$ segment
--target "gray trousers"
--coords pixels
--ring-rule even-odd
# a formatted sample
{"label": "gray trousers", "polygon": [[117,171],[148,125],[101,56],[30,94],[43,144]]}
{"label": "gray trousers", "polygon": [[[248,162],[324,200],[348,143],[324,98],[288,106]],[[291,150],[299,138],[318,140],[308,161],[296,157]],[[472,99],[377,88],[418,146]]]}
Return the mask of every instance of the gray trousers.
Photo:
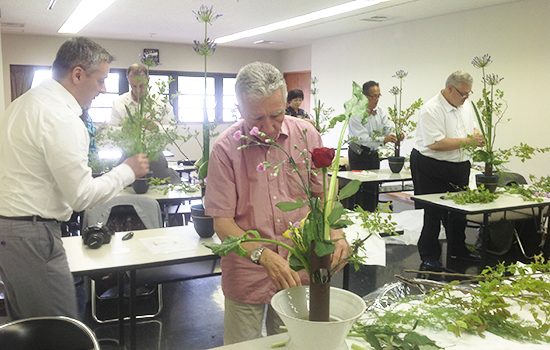
{"label": "gray trousers", "polygon": [[271,305],[261,304],[250,304],[238,302],[225,298],[224,335],[224,345],[227,345],[250,340],[261,338],[264,318],[265,320],[266,331],[268,336],[284,332],[286,331],[281,328],[284,324]]}
{"label": "gray trousers", "polygon": [[9,320],[14,320],[32,317],[45,316],[66,316],[79,319],[74,282],[73,277],[69,269],[65,251],[62,244],[60,225],[56,221],[40,222],[7,220],[0,218],[0,275],[5,285],[6,309]]}

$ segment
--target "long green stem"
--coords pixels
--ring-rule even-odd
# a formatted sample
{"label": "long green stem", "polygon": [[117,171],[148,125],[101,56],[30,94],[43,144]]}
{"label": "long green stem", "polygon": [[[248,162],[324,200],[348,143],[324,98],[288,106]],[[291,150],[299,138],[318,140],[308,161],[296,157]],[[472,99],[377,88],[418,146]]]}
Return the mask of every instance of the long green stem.
{"label": "long green stem", "polygon": [[325,200],[325,204],[324,217],[325,221],[324,230],[324,236],[325,240],[330,240],[330,227],[328,224],[328,217],[332,210],[334,203],[337,191],[338,178],[337,175],[339,168],[339,161],[341,148],[349,120],[351,115],[347,115],[345,119],[341,132],[335,156],[333,163],[333,167],[330,181],[328,194]]}
{"label": "long green stem", "polygon": [[[209,122],[207,110],[207,56],[205,53],[204,58],[204,90],[203,113],[203,155],[202,157],[203,163],[209,161],[209,155],[210,145],[209,147],[210,135]],[[205,21],[205,44],[207,39],[207,27],[208,23]]]}

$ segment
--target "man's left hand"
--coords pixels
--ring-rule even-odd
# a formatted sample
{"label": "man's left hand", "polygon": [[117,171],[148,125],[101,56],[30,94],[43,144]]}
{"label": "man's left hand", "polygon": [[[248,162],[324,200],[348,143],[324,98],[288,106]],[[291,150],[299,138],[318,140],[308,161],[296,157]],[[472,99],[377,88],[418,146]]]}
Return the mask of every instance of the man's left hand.
{"label": "man's left hand", "polygon": [[[343,230],[331,230],[331,239],[339,239],[333,243],[335,246],[335,250],[332,255],[331,262],[331,267],[333,267],[339,263],[342,260],[346,258],[350,255],[350,247],[347,241],[343,236]],[[342,269],[347,263],[342,263],[335,272],[336,273]]]}

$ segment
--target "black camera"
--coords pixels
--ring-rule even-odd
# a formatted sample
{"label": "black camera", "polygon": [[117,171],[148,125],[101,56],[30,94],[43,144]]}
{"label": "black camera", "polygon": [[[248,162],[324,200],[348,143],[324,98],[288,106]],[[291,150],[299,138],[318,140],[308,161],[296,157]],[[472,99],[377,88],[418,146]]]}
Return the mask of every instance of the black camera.
{"label": "black camera", "polygon": [[87,246],[92,249],[96,249],[100,248],[104,244],[108,244],[111,240],[111,236],[115,233],[102,223],[97,223],[97,224],[87,227],[83,229],[82,234],[83,244]]}

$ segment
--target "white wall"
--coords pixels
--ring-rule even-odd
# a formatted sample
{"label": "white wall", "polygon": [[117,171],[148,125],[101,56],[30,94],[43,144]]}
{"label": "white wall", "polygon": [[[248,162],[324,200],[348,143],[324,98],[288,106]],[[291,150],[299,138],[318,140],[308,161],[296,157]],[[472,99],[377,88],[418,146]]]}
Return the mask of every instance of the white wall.
{"label": "white wall", "polygon": [[290,72],[311,71],[311,46],[303,46],[305,47],[294,48],[296,49],[283,50],[281,53],[281,64],[280,69],[284,72]]}
{"label": "white wall", "polygon": [[[336,109],[335,115],[343,112],[343,103],[351,97],[351,84],[354,80],[361,85],[368,80],[380,81],[382,96],[379,104],[385,108],[394,102],[388,91],[398,80],[392,77],[396,70],[402,69],[410,73],[404,83],[404,105],[408,105],[420,97],[426,102],[444,87],[445,80],[450,73],[459,69],[467,70],[475,79],[473,100],[477,101],[481,94],[481,71],[471,65],[472,57],[489,53],[495,61],[487,70],[504,78],[499,87],[504,91],[509,107],[505,115],[513,120],[498,127],[497,147],[505,148],[524,142],[535,147],[550,146],[550,114],[548,106],[548,95],[550,78],[550,0],[527,0],[525,1],[383,27],[371,30],[319,40],[312,45],[312,75],[319,78],[318,88],[321,101]],[[550,154],[544,154],[523,163],[514,160],[507,166],[510,170],[526,175],[547,176],[550,172]],[[334,133],[325,138],[325,143],[334,147],[336,140]],[[413,140],[407,140],[404,149],[411,149]]]}
{"label": "white wall", "polygon": [[[160,59],[161,65],[155,69],[160,70],[169,70],[193,72],[200,72],[204,70],[204,62],[203,57],[196,54],[191,45],[100,39],[93,39],[108,50],[117,59],[111,64],[111,68],[120,68],[125,69],[133,63],[139,62],[139,54],[143,52],[143,48],[154,48],[160,50]],[[3,34],[2,39],[3,73],[5,78],[3,86],[4,92],[0,96],[3,96],[7,107],[11,101],[9,64],[32,65],[44,65],[49,66],[53,63],[57,50],[66,38],[42,36],[10,35]],[[279,51],[256,49],[228,48],[219,46],[213,55],[208,57],[208,71],[219,73],[237,73],[240,68],[248,63],[255,61],[261,61],[268,62],[281,69],[281,55]],[[198,159],[202,153],[196,141],[192,140],[183,145],[184,151],[191,159]],[[201,124],[189,124],[192,129],[202,132]],[[177,159],[183,158],[176,149],[172,147]],[[217,130],[222,131],[228,125],[220,125]],[[199,139],[202,143],[202,135]]]}
{"label": "white wall", "polygon": [[[0,113],[4,113],[2,112],[5,110],[5,106],[4,99],[1,97],[4,96],[4,84],[0,84]],[[0,34],[0,67],[2,67],[2,37]],[[0,82],[2,82],[4,81],[4,77],[3,70],[4,69],[0,70]]]}

